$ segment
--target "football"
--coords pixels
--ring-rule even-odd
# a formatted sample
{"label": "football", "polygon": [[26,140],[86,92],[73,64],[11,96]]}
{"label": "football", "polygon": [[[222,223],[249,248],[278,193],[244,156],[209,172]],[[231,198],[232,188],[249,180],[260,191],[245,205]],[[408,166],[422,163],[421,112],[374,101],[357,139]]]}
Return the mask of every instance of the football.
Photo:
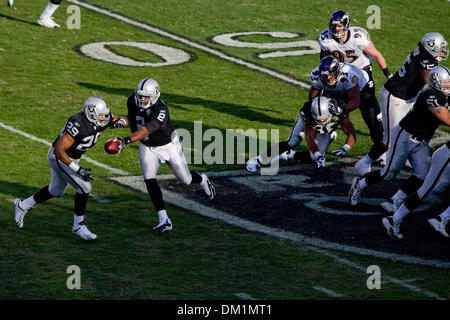
{"label": "football", "polygon": [[111,139],[106,142],[104,146],[105,151],[109,154],[117,154],[120,150],[120,141],[116,139]]}

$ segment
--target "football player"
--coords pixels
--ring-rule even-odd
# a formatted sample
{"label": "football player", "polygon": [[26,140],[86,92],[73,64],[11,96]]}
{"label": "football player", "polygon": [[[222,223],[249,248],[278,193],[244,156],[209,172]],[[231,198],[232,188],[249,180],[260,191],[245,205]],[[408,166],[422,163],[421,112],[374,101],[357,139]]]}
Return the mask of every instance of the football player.
{"label": "football player", "polygon": [[94,178],[90,173],[91,169],[78,165],[80,159],[84,153],[95,145],[102,132],[109,127],[114,128],[121,128],[127,125],[127,118],[114,117],[106,103],[101,97],[90,97],[85,101],[83,110],[70,117],[48,151],[47,157],[51,170],[51,177],[50,184],[44,187],[36,193],[25,199],[14,199],[15,221],[19,228],[23,228],[25,214],[36,205],[55,197],[62,197],[69,183],[76,191],[74,206],[74,221],[72,232],[85,240],[92,240],[98,237],[89,230],[84,222],[85,210],[92,187],[91,182]]}
{"label": "football player", "polygon": [[[425,178],[424,182],[420,188],[408,196],[392,216],[386,217],[382,219],[383,226],[386,228],[388,235],[395,239],[401,239],[404,237],[400,233],[400,225],[408,214],[419,206],[423,199],[429,196],[435,197],[444,193],[450,182],[450,140],[448,142],[435,151],[432,157],[430,170]],[[446,230],[446,226],[450,218],[450,206],[443,212],[437,216],[428,220],[429,224],[433,227],[435,231],[439,232],[448,239],[449,235]]]}
{"label": "football player", "polygon": [[[313,99],[306,102],[300,111],[292,129],[289,138],[285,141],[280,143],[278,146],[280,156],[272,155],[271,153],[274,148],[270,148],[264,155],[260,155],[247,161],[246,167],[249,172],[256,172],[263,162],[263,164],[285,158],[282,154],[287,153],[286,159],[304,160],[301,154],[291,150],[300,144],[305,136],[311,159],[316,162],[317,167],[320,168],[324,166],[326,161],[325,155],[331,143],[336,137],[336,129],[340,124],[347,137],[346,141],[341,149],[333,151],[332,154],[343,156],[351,149],[356,140],[356,134],[353,125],[348,117],[348,113],[344,113],[337,100],[323,96],[318,96]],[[270,154],[272,158],[268,156]]]}
{"label": "football player", "polygon": [[393,77],[386,82],[384,86],[380,89],[379,96],[380,105],[382,113],[383,128],[384,134],[383,140],[388,147],[391,144],[392,130],[411,109],[417,97],[417,95],[424,85],[429,82],[429,78],[430,70],[439,64],[439,62],[446,59],[449,53],[447,47],[447,43],[442,35],[436,32],[426,34],[414,49],[408,56],[403,64]]}
{"label": "football player", "polygon": [[[357,177],[353,179],[351,187],[348,194],[349,201],[353,206],[358,203],[362,191],[372,184],[379,183],[385,179],[390,180],[394,178],[404,166],[407,159],[409,159],[413,169],[414,173],[391,198],[392,204],[396,207],[390,211],[395,212],[398,208],[400,203],[410,194],[417,190],[422,184],[430,168],[431,150],[429,146],[430,140],[441,123],[450,126],[450,113],[448,110],[448,99],[450,95],[450,72],[446,67],[437,66],[430,71],[430,82],[423,87],[412,109],[400,122],[392,131],[392,137],[391,146],[389,149],[385,166],[380,170],[371,172],[361,179]],[[382,207],[386,207],[385,203]]]}
{"label": "football player", "polygon": [[141,167],[148,193],[153,204],[157,212],[159,219],[159,224],[152,229],[156,232],[163,232],[168,230],[172,230],[172,223],[166,211],[161,190],[156,180],[157,173],[161,163],[166,162],[169,167],[178,179],[187,185],[194,184],[200,184],[208,198],[213,200],[216,194],[213,186],[207,176],[203,173],[189,170],[178,136],[171,122],[168,108],[164,102],[160,99],[160,88],[158,83],[152,79],[143,79],[139,83],[134,93],[130,95],[127,101],[128,113],[128,118],[132,135],[124,138],[116,138],[121,142],[120,147],[120,153],[125,145],[139,141],[139,151]]}
{"label": "football player", "polygon": [[[322,31],[319,37],[319,45],[321,49],[320,57],[322,58],[328,55],[332,55],[341,62],[355,66],[367,72],[370,81],[372,81],[373,89],[375,93],[375,88],[372,73],[372,63],[371,58],[374,58],[388,80],[392,75],[387,66],[385,58],[376,48],[366,30],[360,27],[350,27],[350,20],[348,12],[337,10],[332,15],[329,21],[329,28]],[[361,176],[370,171],[371,163],[375,160],[368,154],[355,164],[355,168]],[[374,102],[376,111],[376,115],[377,122],[381,117],[381,111],[376,97]],[[384,152],[381,156],[380,160],[384,160]],[[375,121],[373,118],[371,121]]]}
{"label": "football player", "polygon": [[61,26],[53,20],[53,15],[60,5],[61,1],[63,0],[49,0],[49,1],[40,16],[37,22],[38,22],[39,25],[49,28],[58,28]]}
{"label": "football player", "polygon": [[384,75],[389,79],[392,75],[389,71],[384,57],[375,47],[367,31],[360,27],[350,27],[350,20],[348,12],[337,10],[332,15],[329,22],[329,28],[321,32],[319,38],[319,45],[321,49],[320,58],[331,55],[338,59],[341,62],[353,65],[367,72],[372,81],[372,66],[371,57],[373,57],[382,70]]}
{"label": "football player", "polygon": [[[369,130],[373,144],[367,156],[374,160],[378,159],[387,149],[382,140],[383,136],[383,132],[379,107],[375,97],[375,93],[372,81],[366,71],[349,64],[341,63],[335,58],[331,56],[327,56],[321,60],[320,65],[312,71],[310,77],[311,87],[309,93],[309,99],[315,98],[322,90],[325,95],[347,102],[344,107],[344,111],[348,113],[359,107],[363,118]],[[355,168],[361,175],[365,173],[356,163]]]}

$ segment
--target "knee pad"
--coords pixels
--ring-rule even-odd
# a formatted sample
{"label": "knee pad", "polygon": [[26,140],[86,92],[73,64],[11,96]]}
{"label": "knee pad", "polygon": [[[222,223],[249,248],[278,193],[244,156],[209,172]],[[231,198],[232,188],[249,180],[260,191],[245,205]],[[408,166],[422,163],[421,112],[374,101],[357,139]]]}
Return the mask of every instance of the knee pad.
{"label": "knee pad", "polygon": [[419,197],[417,192],[414,192],[411,194],[405,199],[404,204],[408,210],[412,211],[420,205],[421,200]]}
{"label": "knee pad", "polygon": [[414,175],[411,175],[406,181],[400,188],[404,193],[408,195],[416,191],[420,188],[423,183],[423,180],[420,179]]}
{"label": "knee pad", "polygon": [[393,180],[398,174],[400,172],[397,170],[389,170],[389,172],[385,175],[384,180],[389,181]]}

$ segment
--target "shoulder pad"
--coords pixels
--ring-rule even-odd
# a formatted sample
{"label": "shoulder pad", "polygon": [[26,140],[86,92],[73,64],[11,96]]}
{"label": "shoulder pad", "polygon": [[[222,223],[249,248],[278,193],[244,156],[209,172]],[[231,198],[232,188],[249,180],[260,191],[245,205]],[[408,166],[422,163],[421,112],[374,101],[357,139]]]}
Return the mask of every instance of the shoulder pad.
{"label": "shoulder pad", "polygon": [[319,36],[319,40],[322,40],[329,39],[328,30],[329,29],[326,29],[322,31]]}

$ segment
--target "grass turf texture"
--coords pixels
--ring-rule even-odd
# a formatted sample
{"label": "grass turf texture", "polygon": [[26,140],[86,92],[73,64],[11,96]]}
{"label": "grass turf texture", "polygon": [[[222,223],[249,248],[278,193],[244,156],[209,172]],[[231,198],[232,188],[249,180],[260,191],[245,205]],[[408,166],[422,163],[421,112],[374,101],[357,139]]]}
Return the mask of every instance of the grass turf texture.
{"label": "grass turf texture", "polygon": [[[62,199],[54,199],[33,209],[25,219],[25,228],[19,232],[14,224],[10,199],[31,195],[49,181],[49,170],[46,160],[47,147],[0,128],[0,225],[2,229],[2,244],[0,251],[0,299],[80,299],[238,299],[233,293],[244,292],[256,298],[271,299],[329,299],[327,295],[312,288],[319,285],[343,294],[346,299],[421,299],[428,297],[392,283],[384,283],[381,290],[367,290],[367,273],[347,267],[324,255],[284,242],[230,227],[169,206],[169,213],[174,223],[174,232],[157,235],[149,233],[157,219],[148,197],[116,185],[101,178],[113,175],[106,170],[87,164],[97,177],[92,193],[112,201],[104,204],[90,200],[86,220],[88,225],[100,238],[93,243],[84,243],[71,234],[74,192],[70,189]],[[12,8],[2,5],[0,9],[1,38],[0,121],[51,142],[55,139],[68,117],[79,110],[87,97],[97,95],[107,99],[115,115],[125,115],[125,100],[141,78],[152,77],[158,81],[174,122],[181,128],[192,130],[194,121],[203,121],[203,128],[234,129],[280,129],[280,139],[287,136],[299,109],[307,97],[307,91],[170,40],[81,8],[82,30],[70,30],[65,27],[67,2],[55,13],[55,20],[63,26],[57,30],[45,29],[34,24],[46,1],[31,0],[24,2],[18,0]],[[252,56],[262,50],[225,47],[207,40],[216,34],[247,31],[286,31],[306,34],[304,39],[316,39],[319,32],[327,26],[330,13],[339,8],[349,11],[353,24],[365,27],[366,9],[373,2],[313,1],[307,3],[295,1],[192,1],[186,4],[175,1],[146,2],[110,0],[91,2],[241,58],[307,81],[311,70],[318,64],[318,55],[258,60]],[[418,1],[380,1],[382,29],[369,31],[376,46],[384,55],[392,72],[396,71],[424,33],[438,30],[448,39],[450,35],[445,27],[450,8],[447,1],[432,1],[426,5]],[[194,62],[162,68],[139,68],[119,66],[82,57],[73,49],[81,44],[105,40],[154,42],[182,49],[196,56]],[[449,271],[388,262],[373,258],[337,253],[362,266],[379,265],[383,274],[403,278],[420,278],[413,284],[432,291],[445,298],[450,298],[448,287]],[[107,155],[102,146],[107,139],[130,134],[127,128],[106,132],[86,155],[110,166],[140,175],[137,145],[128,146],[119,157]],[[351,114],[359,139],[349,156],[361,155],[367,152],[372,142],[357,110]],[[73,263],[81,267],[82,290],[68,290],[66,268]],[[117,52],[153,62],[159,60],[130,48],[117,48]],[[191,169],[208,170],[242,168],[242,165],[192,165]],[[384,83],[384,77],[375,63],[374,73],[377,89]],[[342,130],[331,148],[340,147],[344,140]],[[244,38],[250,41],[268,41],[263,36]],[[170,172],[163,165],[159,173]]]}

